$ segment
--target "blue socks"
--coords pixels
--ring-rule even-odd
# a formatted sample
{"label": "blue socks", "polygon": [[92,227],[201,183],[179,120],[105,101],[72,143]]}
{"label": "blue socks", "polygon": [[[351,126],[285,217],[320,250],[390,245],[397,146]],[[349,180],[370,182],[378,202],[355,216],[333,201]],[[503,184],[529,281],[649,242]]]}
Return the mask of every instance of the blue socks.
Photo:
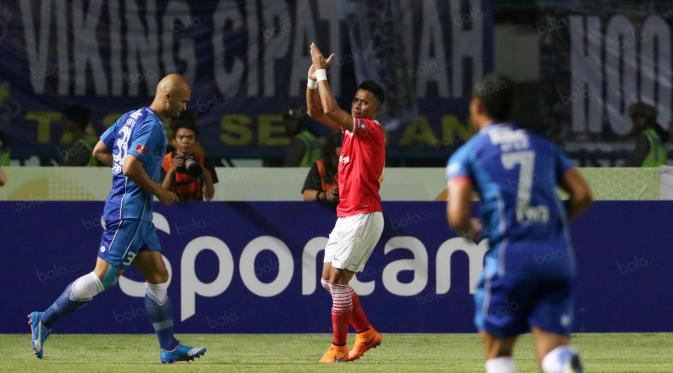
{"label": "blue socks", "polygon": [[103,284],[93,271],[80,277],[70,284],[64,291],[44,313],[42,317],[42,323],[46,328],[51,329],[54,324],[63,317],[71,313],[85,305],[91,301],[95,295],[105,290]]}
{"label": "blue socks", "polygon": [[152,284],[146,283],[147,287],[144,300],[146,312],[152,324],[158,339],[161,348],[167,350],[172,350],[177,346],[178,342],[174,336],[174,331],[172,314],[171,309],[171,303],[166,293],[167,284]]}
{"label": "blue socks", "polygon": [[47,329],[51,329],[53,325],[63,317],[73,312],[87,304],[90,301],[80,301],[72,300],[71,297],[73,283],[71,283],[64,291],[44,313],[42,317],[42,323]]}

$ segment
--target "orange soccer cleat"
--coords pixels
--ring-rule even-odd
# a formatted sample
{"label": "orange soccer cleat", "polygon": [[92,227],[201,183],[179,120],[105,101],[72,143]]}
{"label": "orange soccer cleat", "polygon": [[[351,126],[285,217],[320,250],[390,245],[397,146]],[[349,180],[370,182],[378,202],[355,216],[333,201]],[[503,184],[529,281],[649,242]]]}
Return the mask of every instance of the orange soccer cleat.
{"label": "orange soccer cleat", "polygon": [[355,360],[359,358],[367,351],[380,345],[382,340],[382,335],[378,332],[371,326],[369,329],[363,332],[357,334],[355,338],[355,343],[353,348],[348,354],[348,360],[351,361]]}
{"label": "orange soccer cleat", "polygon": [[348,357],[349,353],[346,345],[339,346],[332,344],[328,350],[322,357],[320,360],[320,363],[332,363],[339,362],[348,361]]}

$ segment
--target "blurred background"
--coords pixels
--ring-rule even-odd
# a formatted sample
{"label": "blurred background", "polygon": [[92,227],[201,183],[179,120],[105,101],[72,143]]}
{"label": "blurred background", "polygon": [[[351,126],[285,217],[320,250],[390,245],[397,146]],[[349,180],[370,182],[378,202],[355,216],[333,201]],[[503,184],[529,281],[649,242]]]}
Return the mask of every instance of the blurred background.
{"label": "blurred background", "polygon": [[[149,104],[158,79],[169,72],[182,73],[194,87],[190,107],[199,129],[201,150],[216,167],[289,166],[288,149],[301,131],[309,131],[307,149],[329,133],[306,117],[304,100],[309,43],[315,40],[325,53],[336,52],[337,58],[330,70],[329,81],[343,108],[349,108],[355,85],[365,79],[376,79],[386,88],[386,102],[381,118],[387,133],[387,166],[443,166],[452,152],[474,133],[467,116],[471,86],[488,71],[507,73],[517,84],[516,121],[551,138],[582,166],[625,166],[633,155],[640,133],[633,116],[646,116],[666,151],[673,150],[667,140],[671,127],[671,8],[663,1],[600,1],[376,0],[364,1],[276,0],[166,1],[160,0],[58,1],[7,0],[0,3],[0,166],[90,165],[90,160],[73,157],[73,144],[89,145],[124,112]],[[169,139],[171,123],[166,123]]]}

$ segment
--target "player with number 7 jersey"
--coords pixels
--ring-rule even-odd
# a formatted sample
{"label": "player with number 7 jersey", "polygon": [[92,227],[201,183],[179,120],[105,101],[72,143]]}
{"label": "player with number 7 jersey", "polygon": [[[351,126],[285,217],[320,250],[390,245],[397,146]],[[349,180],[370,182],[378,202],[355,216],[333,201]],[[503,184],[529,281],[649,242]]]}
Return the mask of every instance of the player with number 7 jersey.
{"label": "player with number 7 jersey", "polygon": [[[575,276],[575,261],[569,236],[567,219],[577,217],[589,204],[592,198],[588,187],[569,159],[552,143],[508,121],[512,103],[512,81],[495,73],[486,77],[475,86],[470,107],[472,122],[480,131],[449,159],[447,170],[449,196],[447,212],[449,223],[453,229],[473,239],[482,229],[488,239],[489,245],[482,274],[475,296],[476,309],[475,322],[484,339],[487,358],[487,372],[515,372],[511,355],[515,337],[532,329],[537,343],[538,361],[543,372],[582,371],[579,356],[568,344],[573,320],[573,292]],[[481,223],[469,217],[473,190],[479,195]],[[565,206],[555,192],[559,185],[571,195]]]}

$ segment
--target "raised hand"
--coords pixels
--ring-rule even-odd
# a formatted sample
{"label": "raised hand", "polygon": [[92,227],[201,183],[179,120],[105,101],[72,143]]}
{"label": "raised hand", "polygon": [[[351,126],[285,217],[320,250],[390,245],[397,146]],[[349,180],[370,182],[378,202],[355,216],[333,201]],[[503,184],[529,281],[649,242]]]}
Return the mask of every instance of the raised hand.
{"label": "raised hand", "polygon": [[[310,45],[310,52],[312,63],[312,67],[315,69],[326,69],[331,63],[335,57],[335,54],[333,53],[326,59],[320,50],[313,41]],[[309,75],[310,77],[311,71],[309,68]]]}

